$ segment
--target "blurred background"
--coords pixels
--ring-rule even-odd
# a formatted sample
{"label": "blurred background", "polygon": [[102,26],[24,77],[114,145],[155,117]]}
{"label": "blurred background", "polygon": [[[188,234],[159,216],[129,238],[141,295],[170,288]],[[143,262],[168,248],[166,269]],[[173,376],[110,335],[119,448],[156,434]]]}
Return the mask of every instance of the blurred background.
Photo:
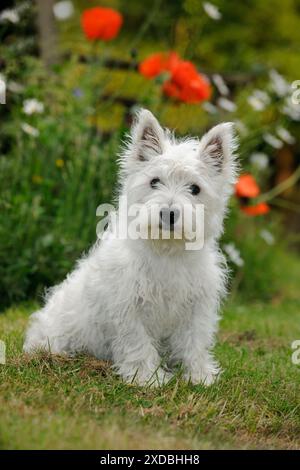
{"label": "blurred background", "polygon": [[60,282],[79,256],[96,238],[96,208],[100,203],[111,201],[116,181],[117,154],[137,108],[141,106],[149,108],[165,126],[175,129],[178,135],[202,135],[208,128],[222,121],[235,121],[240,143],[239,149],[241,174],[230,203],[230,212],[221,244],[232,270],[231,291],[247,300],[275,302],[282,296],[283,278],[298,261],[300,216],[299,167],[300,143],[300,24],[300,0],[246,0],[242,2],[230,0],[215,0],[211,3],[198,0],[166,0],[56,1],[52,0],[20,1],[0,1],[0,114],[1,122],[0,145],[0,309],[27,299],[41,299],[44,287]]}

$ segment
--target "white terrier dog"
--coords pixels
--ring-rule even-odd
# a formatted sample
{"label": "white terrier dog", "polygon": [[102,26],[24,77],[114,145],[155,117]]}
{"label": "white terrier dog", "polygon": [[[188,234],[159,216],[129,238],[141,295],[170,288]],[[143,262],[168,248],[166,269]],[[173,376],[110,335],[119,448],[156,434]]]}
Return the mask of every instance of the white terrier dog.
{"label": "white terrier dog", "polygon": [[[45,307],[32,315],[23,350],[30,352],[42,348],[55,353],[74,354],[81,351],[112,361],[116,371],[128,382],[159,385],[169,380],[171,376],[169,367],[177,363],[182,363],[185,378],[195,383],[211,384],[220,370],[211,353],[217,328],[220,300],[224,297],[227,271],[223,256],[218,247],[218,241],[223,229],[223,219],[236,175],[235,144],[231,122],[217,125],[200,139],[177,140],[168,130],[163,130],[154,116],[145,109],[138,113],[127,148],[120,157],[121,171],[121,196],[126,197],[129,205],[137,203],[147,208],[148,213],[154,206],[160,210],[155,223],[144,217],[139,219],[140,224],[152,229],[154,224],[160,229],[157,239],[118,237],[114,228],[106,231],[102,240],[97,242],[86,257],[80,260],[75,270],[59,285],[51,290],[47,296]],[[198,203],[204,206],[205,223],[203,232],[204,242],[201,250],[186,250],[186,236],[181,236],[185,224],[179,221],[184,206],[190,207],[193,214]],[[172,235],[167,239],[163,239],[162,232],[166,227]],[[167,357],[166,366],[161,360]]]}

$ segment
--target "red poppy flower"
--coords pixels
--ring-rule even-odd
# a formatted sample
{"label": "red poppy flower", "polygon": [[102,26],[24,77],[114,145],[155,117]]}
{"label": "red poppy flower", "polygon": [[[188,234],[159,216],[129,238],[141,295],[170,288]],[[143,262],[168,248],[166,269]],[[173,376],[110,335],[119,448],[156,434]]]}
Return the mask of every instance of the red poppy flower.
{"label": "red poppy flower", "polygon": [[194,79],[196,80],[197,79],[199,75],[197,70],[195,66],[192,62],[188,61],[185,61],[181,60],[174,71],[172,78],[173,81],[179,86],[183,87],[186,83],[188,81],[190,81]]}
{"label": "red poppy flower", "polygon": [[238,181],[235,186],[235,192],[237,197],[248,198],[252,198],[257,197],[260,193],[260,189],[256,182],[254,178],[251,174],[245,174],[240,176]]}
{"label": "red poppy flower", "polygon": [[250,174],[241,175],[235,187],[235,193],[238,198],[240,198],[241,205],[240,207],[243,212],[250,216],[263,215],[270,211],[270,206],[265,203],[260,203],[251,205],[251,199],[257,197],[260,193],[260,189],[254,177]]}
{"label": "red poppy flower", "polygon": [[174,52],[169,53],[159,53],[151,55],[140,64],[139,69],[140,73],[148,78],[152,78],[163,72],[169,72],[171,76],[169,80],[164,83],[163,88],[164,93],[168,96],[189,103],[196,103],[209,98],[211,95],[211,89],[210,85],[203,75],[200,74],[192,63],[188,61],[184,61]]}
{"label": "red poppy flower", "polygon": [[176,98],[187,103],[196,103],[210,98],[211,94],[211,88],[209,83],[204,76],[200,74],[192,63],[187,61],[180,61],[175,68],[170,81],[165,83],[163,88],[166,95]]}
{"label": "red poppy flower", "polygon": [[139,64],[139,72],[147,78],[153,78],[162,73],[168,71],[171,73],[174,69],[179,61],[179,57],[174,51],[169,53],[156,53],[151,55]]}
{"label": "red poppy flower", "polygon": [[178,86],[170,80],[167,80],[163,85],[163,91],[165,94],[166,95],[172,98],[174,98],[180,100],[181,98],[180,94],[180,90]]}
{"label": "red poppy flower", "polygon": [[270,211],[270,207],[268,204],[264,203],[258,203],[260,204],[246,206],[242,206],[241,209],[242,211],[248,215],[253,216],[262,215],[266,214]]}
{"label": "red poppy flower", "polygon": [[84,32],[88,40],[95,40],[100,39],[106,41],[114,39],[118,34],[123,22],[123,18],[121,14],[117,11],[111,8],[98,7],[94,7],[86,10],[82,13],[81,20],[81,24]]}

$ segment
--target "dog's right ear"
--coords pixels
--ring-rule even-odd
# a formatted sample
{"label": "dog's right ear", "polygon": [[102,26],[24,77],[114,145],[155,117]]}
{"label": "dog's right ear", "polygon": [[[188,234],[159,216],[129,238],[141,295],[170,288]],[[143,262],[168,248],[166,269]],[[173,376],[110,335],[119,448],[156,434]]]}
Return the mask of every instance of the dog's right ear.
{"label": "dog's right ear", "polygon": [[142,161],[150,160],[154,156],[163,154],[164,148],[164,131],[157,120],[151,112],[145,109],[142,109],[137,113],[135,122],[131,131],[131,135],[132,151],[137,160]]}

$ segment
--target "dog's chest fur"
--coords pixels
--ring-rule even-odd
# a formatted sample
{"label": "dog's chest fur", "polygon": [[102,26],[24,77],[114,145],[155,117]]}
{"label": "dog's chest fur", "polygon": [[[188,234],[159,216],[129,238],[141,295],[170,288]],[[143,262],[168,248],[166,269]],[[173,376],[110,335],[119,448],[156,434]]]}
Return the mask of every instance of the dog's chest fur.
{"label": "dog's chest fur", "polygon": [[179,259],[162,259],[154,260],[146,265],[141,265],[136,286],[137,292],[137,302],[143,322],[147,330],[157,339],[163,339],[171,335],[180,325],[182,321],[188,321],[197,296],[196,284],[199,284],[199,279],[195,279],[195,273],[193,268],[186,265]]}

